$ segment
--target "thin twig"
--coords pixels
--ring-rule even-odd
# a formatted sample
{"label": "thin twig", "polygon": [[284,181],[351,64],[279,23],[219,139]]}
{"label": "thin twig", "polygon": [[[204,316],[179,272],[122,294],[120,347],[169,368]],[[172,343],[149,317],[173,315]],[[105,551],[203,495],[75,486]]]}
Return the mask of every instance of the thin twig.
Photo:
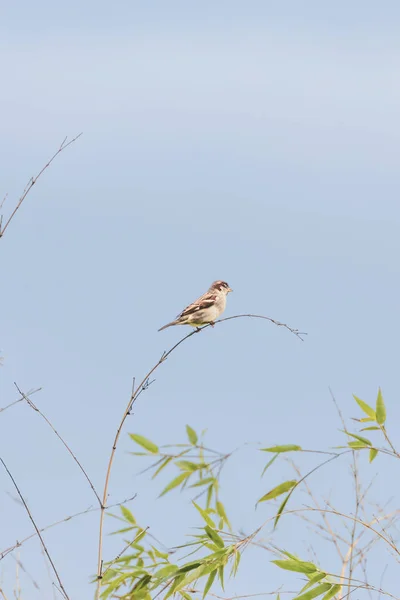
{"label": "thin twig", "polygon": [[[111,471],[119,438],[126,419],[131,412],[133,405],[141,393],[147,389],[150,384],[149,379],[161,364],[165,362],[172,352],[178,348],[181,344],[194,335],[201,332],[211,326],[211,324],[207,324],[201,328],[196,328],[176,343],[166,352],[164,351],[157,363],[151,368],[142,380],[140,384],[135,388],[135,379],[133,379],[132,390],[129,401],[117,429],[111,451],[108,463],[103,491],[102,504],[104,506],[107,500]],[[100,596],[103,564],[102,552],[103,544],[103,531],[105,510],[102,506],[100,513],[98,550],[97,582],[97,586],[95,598],[99,600]],[[217,324],[228,320],[247,317],[265,319],[275,324],[286,328],[301,339],[302,333],[284,324],[265,316],[252,314],[242,314],[218,320],[214,323]]]}
{"label": "thin twig", "polygon": [[[100,511],[100,507],[92,508],[94,507],[90,507],[87,509],[66,517],[42,528],[40,530],[41,533],[49,529],[88,513]],[[18,541],[12,546],[0,552],[0,561],[12,552],[17,548],[23,545],[24,543],[37,536],[36,531],[20,541]],[[106,507],[106,511],[107,510],[124,505],[129,502],[136,498],[136,493],[135,495],[122,501],[122,502],[115,503]]]}
{"label": "thin twig", "polygon": [[239,314],[241,315],[236,315],[217,320],[216,323],[218,323],[234,319],[246,317],[254,318],[263,319],[267,320],[279,327],[285,328],[293,334],[297,336],[301,341],[304,341],[302,337],[300,337],[308,334],[306,332],[302,332],[297,329],[291,327],[284,323],[278,321],[267,316],[252,314]]}
{"label": "thin twig", "polygon": [[[22,397],[17,400],[16,400],[9,404],[3,407],[0,407],[0,413],[25,400],[26,399]],[[26,393],[27,398],[28,397],[40,391],[41,391],[42,388],[38,388]]]}
{"label": "thin twig", "polygon": [[21,395],[23,399],[25,399],[28,405],[40,415],[50,427],[62,443],[76,463],[88,482],[100,506],[102,506],[101,500],[93,484],[86,471],[71,449],[49,420],[38,408],[20,389],[16,382],[14,382],[15,387]]}
{"label": "thin twig", "polygon": [[138,538],[142,535],[143,531],[148,532],[146,531],[150,528],[148,527],[144,528],[146,529],[140,531],[131,542],[128,543],[112,561],[108,564],[107,568],[102,572],[103,578],[107,572],[120,558],[126,551],[128,549],[135,543]]}
{"label": "thin twig", "polygon": [[2,457],[0,457],[0,460],[4,468],[12,481],[15,488],[33,525],[40,540],[43,548],[50,563],[58,581],[60,587],[66,599],[69,600],[69,597],[64,587],[60,577],[53,561],[50,555],[43,538],[37,525],[23,496],[13,476],[9,470],[7,466]]}
{"label": "thin twig", "polygon": [[[0,224],[0,238],[3,236],[7,228],[18,210],[28,194],[34,185],[43,173],[51,164],[56,157],[64,150],[69,146],[75,142],[83,134],[81,133],[75,137],[67,143],[67,136],[63,141],[58,149],[50,159],[47,163],[36,176],[31,178],[29,181],[10,216],[2,229]],[[0,207],[0,209],[4,202],[6,197],[5,197]]]}

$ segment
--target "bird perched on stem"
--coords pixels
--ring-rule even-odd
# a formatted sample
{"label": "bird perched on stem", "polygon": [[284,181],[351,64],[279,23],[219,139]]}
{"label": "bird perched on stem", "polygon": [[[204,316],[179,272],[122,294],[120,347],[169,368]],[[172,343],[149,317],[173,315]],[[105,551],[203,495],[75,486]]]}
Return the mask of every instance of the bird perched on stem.
{"label": "bird perched on stem", "polygon": [[226,282],[218,280],[212,283],[208,291],[187,307],[177,316],[175,320],[161,327],[158,331],[163,330],[171,326],[180,325],[190,325],[198,328],[202,325],[210,324],[213,326],[216,319],[222,314],[225,309],[226,305],[227,294],[233,291]]}

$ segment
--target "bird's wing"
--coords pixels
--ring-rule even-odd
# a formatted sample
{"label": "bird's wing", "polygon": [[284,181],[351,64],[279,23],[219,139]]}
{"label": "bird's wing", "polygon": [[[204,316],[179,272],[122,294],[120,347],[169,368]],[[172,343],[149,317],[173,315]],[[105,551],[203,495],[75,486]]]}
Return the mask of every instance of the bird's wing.
{"label": "bird's wing", "polygon": [[201,310],[209,308],[214,305],[217,298],[216,294],[210,293],[206,293],[199,298],[194,302],[188,306],[179,314],[177,318],[188,316],[196,313]]}

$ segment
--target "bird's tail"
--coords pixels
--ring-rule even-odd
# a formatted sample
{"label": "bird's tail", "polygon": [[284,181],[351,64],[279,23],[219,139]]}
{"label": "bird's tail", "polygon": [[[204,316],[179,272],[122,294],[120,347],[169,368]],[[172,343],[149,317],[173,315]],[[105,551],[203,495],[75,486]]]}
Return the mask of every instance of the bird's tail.
{"label": "bird's tail", "polygon": [[177,325],[180,322],[176,320],[174,321],[173,321],[165,325],[158,330],[159,331],[161,331],[171,326]]}

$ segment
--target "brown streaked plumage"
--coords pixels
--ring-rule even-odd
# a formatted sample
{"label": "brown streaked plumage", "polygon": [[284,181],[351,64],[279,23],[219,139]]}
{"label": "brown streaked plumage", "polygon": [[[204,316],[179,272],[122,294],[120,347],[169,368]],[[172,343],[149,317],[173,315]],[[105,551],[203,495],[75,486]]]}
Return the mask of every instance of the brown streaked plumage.
{"label": "brown streaked plumage", "polygon": [[233,292],[228,284],[222,280],[218,280],[213,282],[207,292],[201,296],[194,302],[188,306],[177,316],[175,320],[160,328],[159,331],[175,325],[190,325],[197,328],[208,323],[213,325],[215,320],[222,314],[226,306],[226,298],[228,293]]}

